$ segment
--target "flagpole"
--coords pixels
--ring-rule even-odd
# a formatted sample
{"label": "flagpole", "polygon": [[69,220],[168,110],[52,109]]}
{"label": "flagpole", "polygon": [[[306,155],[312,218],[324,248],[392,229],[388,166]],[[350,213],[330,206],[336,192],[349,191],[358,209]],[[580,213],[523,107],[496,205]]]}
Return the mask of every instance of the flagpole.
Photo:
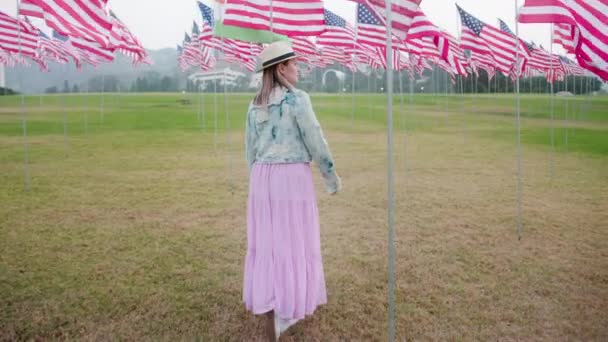
{"label": "flagpole", "polygon": [[394,241],[394,200],[393,177],[393,92],[392,48],[392,35],[391,0],[385,0],[386,4],[387,46],[386,56],[387,62],[387,122],[388,138],[387,142],[388,148],[388,207],[388,221],[389,235],[388,239],[389,249],[389,266],[389,341],[392,342],[395,340],[395,314],[394,291],[394,256],[395,252]]}
{"label": "flagpole", "polygon": [[[371,65],[368,65],[369,69],[368,82],[368,92],[370,96],[372,95],[371,88],[371,81],[372,69]],[[368,101],[368,116],[371,121],[372,115],[372,102],[371,98],[370,99],[370,101]]]}
{"label": "flagpole", "polygon": [[[27,115],[25,109],[25,102],[24,97],[23,86],[22,73],[19,73],[19,86],[21,94],[21,105],[22,123],[24,143],[24,169],[26,185],[26,191],[29,192],[30,190],[30,181],[29,158],[28,151],[27,128]],[[21,26],[22,25],[18,24],[18,50],[20,56],[21,54]],[[17,10],[17,20],[19,17],[19,0],[16,0]],[[6,89],[6,83],[5,86]]]}
{"label": "flagpole", "polygon": [[[565,142],[566,152],[568,152],[569,144],[569,135],[568,137],[569,131],[568,123],[569,115],[569,97],[570,96],[566,95],[566,102],[564,118],[565,128]],[[567,94],[568,90],[568,77],[566,74],[565,79],[565,91]]]}
{"label": "flagpole", "polygon": [[552,23],[551,26],[550,49],[550,75],[549,79],[550,83],[550,114],[551,132],[550,137],[551,141],[550,160],[550,173],[552,179],[554,176],[554,156],[555,152],[554,133],[554,89],[555,71],[553,67],[553,44],[554,28]]}
{"label": "flagpole", "polygon": [[[352,97],[351,120],[351,130],[354,125],[355,100],[355,84],[357,68],[356,63],[356,55],[357,57],[356,48],[356,43],[358,36],[358,25],[354,25],[354,31],[353,50],[353,54],[351,55],[352,61],[353,72],[352,73]],[[357,8],[356,10],[358,10],[358,3],[357,6],[356,4]]]}
{"label": "flagpole", "polygon": [[[413,69],[411,73],[411,74],[408,75],[409,81],[409,111],[412,115],[413,113],[413,103],[414,97],[413,99],[414,89],[414,83],[415,73]],[[407,172],[408,165],[407,160],[407,128],[404,120],[404,171]],[[411,64],[410,62],[410,67],[413,68]],[[411,63],[411,58],[410,61]]]}
{"label": "flagpole", "polygon": [[518,208],[518,239],[521,240],[522,234],[522,176],[521,153],[521,133],[520,110],[519,76],[519,50],[518,46],[519,42],[519,32],[518,9],[518,1],[514,0],[515,15],[516,37],[515,39],[516,55],[515,67],[516,79],[515,85],[516,89],[517,115],[517,147],[518,169]]}
{"label": "flagpole", "polygon": [[87,100],[89,93],[89,87],[88,82],[85,83],[86,87],[86,94],[84,97],[84,131],[85,135],[88,135],[88,115]]}
{"label": "flagpole", "polygon": [[[217,86],[217,79],[213,79],[214,85],[214,151],[217,152],[218,129],[218,107]],[[218,52],[218,56],[219,58],[219,54]]]}
{"label": "flagpole", "polygon": [[102,78],[101,95],[100,114],[100,121],[102,125],[104,122],[104,110],[105,92],[104,94],[105,88],[105,74],[102,74]]}
{"label": "flagpole", "polygon": [[67,65],[66,63],[65,70],[65,79],[66,91],[62,93],[62,98],[63,120],[64,142],[64,151],[66,158],[68,155],[68,149],[67,130],[67,120],[66,99],[66,92],[69,92],[69,86],[67,83],[67,76],[68,70]]}

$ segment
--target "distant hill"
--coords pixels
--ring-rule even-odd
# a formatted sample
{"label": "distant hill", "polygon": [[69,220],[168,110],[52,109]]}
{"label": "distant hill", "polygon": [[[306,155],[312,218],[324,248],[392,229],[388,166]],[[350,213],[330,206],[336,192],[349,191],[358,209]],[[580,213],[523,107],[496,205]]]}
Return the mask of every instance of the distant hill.
{"label": "distant hill", "polygon": [[64,65],[53,63],[49,63],[50,72],[40,71],[37,65],[33,64],[29,67],[22,67],[10,68],[6,70],[6,81],[8,87],[17,90],[22,90],[27,94],[44,92],[47,88],[55,86],[61,89],[66,78],[71,88],[75,83],[82,91],[86,88],[84,84],[92,78],[101,74],[114,76],[119,79],[121,89],[127,90],[137,77],[152,72],[159,73],[161,77],[165,75],[185,81],[186,77],[179,69],[177,65],[177,51],[171,48],[157,50],[147,50],[154,63],[153,65],[143,65],[133,66],[130,59],[118,53],[114,62],[102,65],[97,68],[86,66],[80,71],[75,68],[74,64]]}

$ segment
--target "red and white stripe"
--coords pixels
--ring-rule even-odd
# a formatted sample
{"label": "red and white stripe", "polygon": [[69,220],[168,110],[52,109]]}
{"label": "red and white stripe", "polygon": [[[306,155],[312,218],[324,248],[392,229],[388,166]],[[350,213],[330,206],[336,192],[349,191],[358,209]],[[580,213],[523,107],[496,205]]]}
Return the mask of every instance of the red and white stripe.
{"label": "red and white stripe", "polygon": [[271,31],[271,21],[272,23],[272,32],[289,36],[316,36],[322,33],[325,29],[323,3],[321,0],[230,0],[224,5],[225,9],[223,21],[223,25],[240,27],[250,29]]}
{"label": "red and white stripe", "polygon": [[318,54],[316,45],[313,41],[306,37],[292,37],[291,39],[292,43],[292,47],[295,52],[300,55],[314,55]]}
{"label": "red and white stripe", "polygon": [[[391,19],[394,36],[395,34],[401,40],[405,40],[407,36],[412,22],[419,8],[420,0],[391,0]],[[379,14],[386,24],[386,2],[383,0],[350,0],[356,2],[371,5],[374,10]],[[385,41],[386,43],[386,36]]]}
{"label": "red and white stripe", "polygon": [[322,60],[328,62],[330,65],[332,61],[341,64],[345,64],[350,61],[351,57],[345,54],[344,50],[334,47],[323,47],[320,51],[320,56]]}
{"label": "red and white stripe", "polygon": [[109,38],[112,28],[112,21],[106,9],[106,0],[22,0],[19,9],[19,14],[40,18],[44,19],[47,25],[64,35],[97,42],[101,46],[105,48],[110,48],[110,43]]}
{"label": "red and white stripe", "polygon": [[10,16],[0,11],[0,48],[7,51],[20,54],[24,56],[33,57],[37,56],[38,40],[39,38],[37,29],[27,22]]}
{"label": "red and white stripe", "polygon": [[603,79],[608,81],[608,0],[526,0],[524,5],[520,11],[519,21],[525,23],[559,23],[572,25],[570,37],[574,44],[576,57],[580,65],[595,73]]}
{"label": "red and white stripe", "polygon": [[320,46],[348,47],[352,47],[355,42],[355,28],[348,24],[346,28],[334,26],[326,26],[326,30],[321,35],[317,37],[316,44]]}
{"label": "red and white stripe", "polygon": [[576,47],[574,42],[575,38],[572,36],[573,32],[572,25],[568,24],[553,24],[553,32],[554,36],[553,39],[553,43],[559,44],[565,49],[567,53],[574,54]]}
{"label": "red and white stripe", "polygon": [[[78,49],[83,51],[92,56],[95,61],[100,60],[106,62],[110,62],[114,60],[114,55],[113,51],[107,49],[101,46],[96,42],[90,41],[80,38],[75,37],[71,37],[70,40],[73,46]],[[92,63],[95,64],[100,64],[98,63]]]}

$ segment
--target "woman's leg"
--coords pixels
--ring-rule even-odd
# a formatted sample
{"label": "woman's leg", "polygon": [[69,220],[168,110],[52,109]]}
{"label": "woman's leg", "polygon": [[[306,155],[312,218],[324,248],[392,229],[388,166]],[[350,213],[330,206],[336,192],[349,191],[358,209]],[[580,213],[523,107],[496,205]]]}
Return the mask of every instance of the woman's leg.
{"label": "woman's leg", "polygon": [[265,314],[267,318],[266,327],[266,334],[269,342],[276,342],[277,338],[275,332],[274,311],[271,311]]}

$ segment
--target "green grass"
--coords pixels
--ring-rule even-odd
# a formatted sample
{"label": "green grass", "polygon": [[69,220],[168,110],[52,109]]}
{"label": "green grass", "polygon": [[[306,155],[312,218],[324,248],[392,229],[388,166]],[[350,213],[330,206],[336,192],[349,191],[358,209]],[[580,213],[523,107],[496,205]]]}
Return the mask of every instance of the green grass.
{"label": "green grass", "polygon": [[[213,94],[204,95],[206,129],[198,118],[199,96],[187,95],[191,104],[181,104],[182,94],[105,94],[103,122],[100,112],[101,96],[96,95],[66,96],[67,142],[64,138],[63,96],[30,97],[25,97],[31,191],[25,192],[23,130],[20,97],[0,97],[0,298],[0,340],[107,339],[140,340],[260,340],[263,321],[246,312],[241,304],[242,263],[245,251],[245,201],[249,180],[243,156],[243,125],[250,94],[228,95],[229,122],[226,126],[225,98],[219,94],[216,138]],[[548,96],[522,96],[523,240],[516,239],[516,126],[513,95],[471,97],[415,95],[411,108],[406,94],[403,107],[395,96],[396,298],[397,338],[413,340],[607,340],[608,233],[606,229],[608,200],[608,98],[555,98],[555,176],[550,176],[551,125]],[[313,103],[329,142],[345,187],[336,197],[325,195],[315,169],[322,228],[322,249],[330,302],[312,317],[292,328],[282,341],[386,340],[387,336],[386,153],[386,98],[381,95],[356,95],[353,122],[350,96],[312,94]],[[408,134],[404,141],[403,122]]]}

